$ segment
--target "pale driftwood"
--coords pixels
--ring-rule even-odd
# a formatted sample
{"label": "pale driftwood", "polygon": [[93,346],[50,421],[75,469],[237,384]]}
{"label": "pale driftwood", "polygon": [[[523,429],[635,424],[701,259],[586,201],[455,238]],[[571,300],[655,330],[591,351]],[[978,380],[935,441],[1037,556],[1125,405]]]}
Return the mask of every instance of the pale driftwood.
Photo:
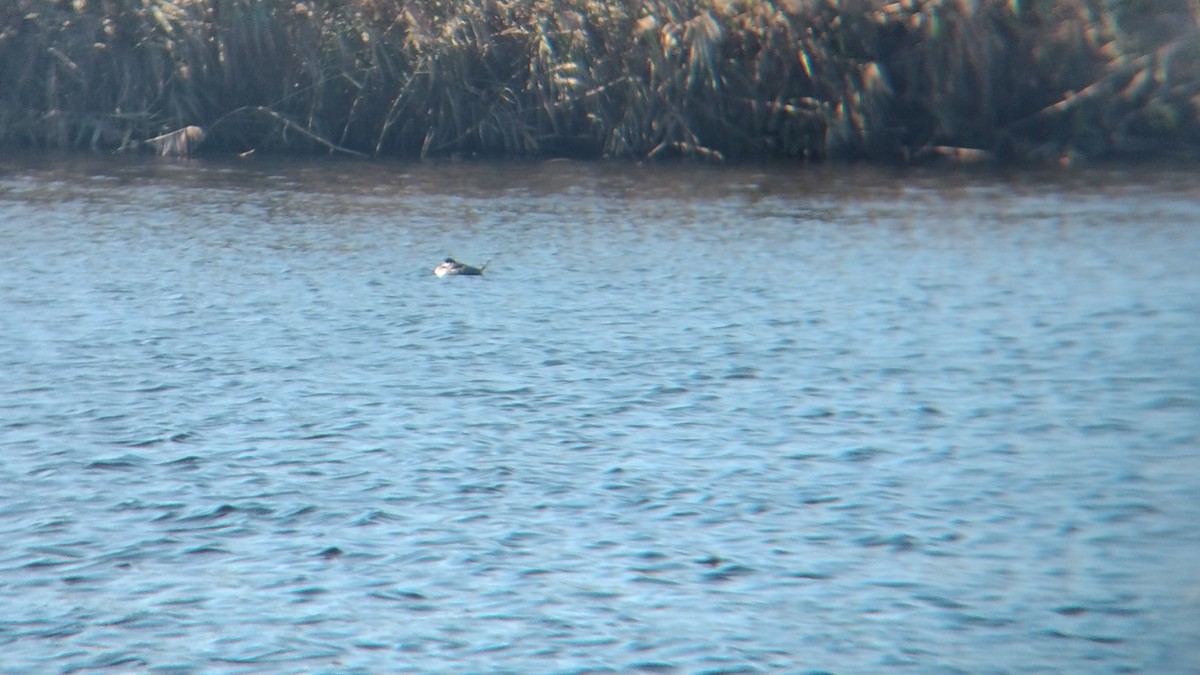
{"label": "pale driftwood", "polygon": [[189,157],[194,149],[203,141],[205,134],[204,130],[198,126],[191,125],[147,140],[142,143],[153,146],[159,156],[184,158]]}

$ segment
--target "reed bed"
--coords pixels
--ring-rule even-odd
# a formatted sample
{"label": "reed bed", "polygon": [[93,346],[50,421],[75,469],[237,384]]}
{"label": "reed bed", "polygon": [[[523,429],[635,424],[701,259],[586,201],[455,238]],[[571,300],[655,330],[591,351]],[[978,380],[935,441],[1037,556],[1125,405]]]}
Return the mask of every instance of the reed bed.
{"label": "reed bed", "polygon": [[187,154],[197,147],[216,152],[277,151],[412,157],[464,156],[746,159],[750,158],[1043,159],[1053,161],[1150,155],[1194,158],[1200,146],[1200,0],[646,0],[637,3],[582,0],[6,0],[0,4],[0,146],[113,151],[147,147],[166,154]]}

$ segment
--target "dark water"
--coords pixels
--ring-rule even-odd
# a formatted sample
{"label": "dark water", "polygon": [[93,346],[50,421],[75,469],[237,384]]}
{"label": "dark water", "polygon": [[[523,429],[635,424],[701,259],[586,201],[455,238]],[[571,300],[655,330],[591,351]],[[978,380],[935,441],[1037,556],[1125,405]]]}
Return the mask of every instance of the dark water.
{"label": "dark water", "polygon": [[[571,165],[176,164],[4,159],[0,174],[0,672],[325,673],[434,672],[1190,673],[1200,662],[1200,175],[1179,170],[998,175],[878,172],[858,168],[740,169]],[[488,267],[485,278],[434,278],[430,269],[447,254]]]}

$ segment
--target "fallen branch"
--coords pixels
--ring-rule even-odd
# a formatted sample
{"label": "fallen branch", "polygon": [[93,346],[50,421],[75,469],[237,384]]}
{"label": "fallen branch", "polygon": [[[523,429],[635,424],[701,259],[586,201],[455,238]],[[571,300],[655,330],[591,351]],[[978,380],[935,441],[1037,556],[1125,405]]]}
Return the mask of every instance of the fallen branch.
{"label": "fallen branch", "polygon": [[310,131],[279,113],[265,106],[253,106],[251,110],[265,114],[283,123],[285,127],[293,130],[327,148],[332,152],[341,152],[360,157],[365,157],[369,156],[364,153],[340,146]]}
{"label": "fallen branch", "polygon": [[359,157],[369,157],[366,153],[359,152],[334,143],[308,129],[266,106],[246,106],[231,111],[220,118],[210,126],[210,130],[220,122],[240,112],[249,111],[263,114],[276,120],[283,124],[285,128],[293,131],[327,148],[332,152],[340,152]]}

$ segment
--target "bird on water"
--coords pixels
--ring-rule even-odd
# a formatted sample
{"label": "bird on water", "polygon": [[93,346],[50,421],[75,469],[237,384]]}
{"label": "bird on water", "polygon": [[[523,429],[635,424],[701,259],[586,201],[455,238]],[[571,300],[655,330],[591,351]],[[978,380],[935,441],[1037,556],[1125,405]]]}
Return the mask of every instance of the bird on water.
{"label": "bird on water", "polygon": [[434,269],[434,274],[439,277],[454,275],[459,275],[478,276],[482,275],[489,261],[478,267],[459,262],[448,256],[445,260]]}

